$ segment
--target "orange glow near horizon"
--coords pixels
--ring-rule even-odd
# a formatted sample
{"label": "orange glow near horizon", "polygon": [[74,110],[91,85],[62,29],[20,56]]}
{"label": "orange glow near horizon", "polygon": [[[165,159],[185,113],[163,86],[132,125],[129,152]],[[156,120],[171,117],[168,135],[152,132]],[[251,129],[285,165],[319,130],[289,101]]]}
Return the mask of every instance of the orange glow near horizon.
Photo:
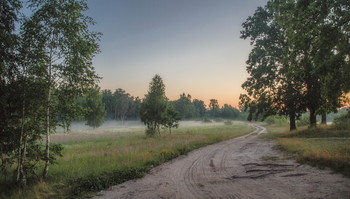
{"label": "orange glow near horizon", "polygon": [[[208,106],[211,99],[218,99],[219,104],[221,108],[225,103],[232,106],[238,108],[239,95],[244,91],[241,89],[234,88],[231,90],[226,91],[227,87],[224,87],[210,90],[189,88],[178,88],[175,86],[169,86],[168,88],[166,84],[166,95],[170,101],[179,99],[180,95],[183,93],[191,95],[192,99],[196,99],[201,100]],[[124,90],[132,96],[141,98],[141,100],[148,91],[148,83],[141,86],[133,86],[129,84],[120,85],[120,87],[107,86],[103,84],[100,84],[102,90],[107,89],[111,90],[113,93],[116,89],[120,88]]]}

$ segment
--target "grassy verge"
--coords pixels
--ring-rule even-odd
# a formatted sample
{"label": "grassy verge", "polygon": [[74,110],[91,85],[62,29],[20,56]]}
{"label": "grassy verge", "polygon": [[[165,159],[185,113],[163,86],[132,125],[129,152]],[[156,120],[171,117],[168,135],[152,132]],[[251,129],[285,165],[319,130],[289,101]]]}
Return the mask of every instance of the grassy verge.
{"label": "grassy verge", "polygon": [[302,128],[299,130],[291,132],[288,131],[288,127],[278,126],[267,126],[269,133],[264,137],[277,140],[277,147],[294,155],[298,162],[305,163],[322,168],[328,167],[349,177],[350,177],[350,130],[336,130],[329,127],[321,127],[313,129],[306,128]]}
{"label": "grassy verge", "polygon": [[51,166],[49,174],[49,181],[46,183],[39,183],[32,185],[21,191],[13,191],[9,194],[0,193],[0,197],[9,198],[76,198],[89,196],[112,185],[121,183],[128,180],[142,177],[145,173],[155,166],[200,147],[246,134],[252,131],[252,128],[243,124],[237,124],[233,125],[229,125],[202,127],[182,128],[174,130],[173,134],[163,134],[160,136],[150,137],[146,137],[143,132],[133,133],[128,136],[120,136],[104,138],[97,138],[79,141],[70,141],[62,143],[64,146],[63,157],[58,159],[58,164]]}

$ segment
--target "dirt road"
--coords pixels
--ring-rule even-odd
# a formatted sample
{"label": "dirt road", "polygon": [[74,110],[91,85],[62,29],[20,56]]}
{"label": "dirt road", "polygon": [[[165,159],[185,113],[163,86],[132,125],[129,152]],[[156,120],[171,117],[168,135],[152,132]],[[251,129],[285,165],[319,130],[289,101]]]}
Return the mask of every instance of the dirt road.
{"label": "dirt road", "polygon": [[291,198],[350,198],[350,179],[346,178],[339,174],[335,174],[329,170],[320,170],[316,168],[305,165],[301,165],[290,159],[285,158],[282,152],[272,149],[273,144],[275,143],[260,139],[257,135],[267,132],[265,128],[255,125],[256,131],[248,135],[205,147],[191,152],[187,156],[182,156],[160,166],[155,168],[143,178],[135,181],[129,181],[113,187],[103,192],[97,198],[135,198],[139,199],[162,198],[181,198],[185,199],[192,198],[280,198],[286,199]]}

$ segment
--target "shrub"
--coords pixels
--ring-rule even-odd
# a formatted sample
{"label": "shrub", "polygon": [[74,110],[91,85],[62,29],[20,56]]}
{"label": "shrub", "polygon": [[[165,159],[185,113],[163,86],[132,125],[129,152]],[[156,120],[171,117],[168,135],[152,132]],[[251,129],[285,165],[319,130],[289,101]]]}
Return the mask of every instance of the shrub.
{"label": "shrub", "polygon": [[275,116],[270,116],[265,119],[265,122],[270,125],[272,124],[279,125],[283,125],[288,124],[287,118],[285,116],[281,116],[273,115]]}
{"label": "shrub", "polygon": [[156,132],[156,130],[155,129],[147,128],[146,131],[145,131],[147,136],[153,136]]}
{"label": "shrub", "polygon": [[223,123],[226,125],[233,125],[233,122],[231,120],[227,120]]}
{"label": "shrub", "polygon": [[212,121],[206,117],[205,116],[202,120],[203,123],[211,123]]}
{"label": "shrub", "polygon": [[346,130],[350,129],[350,111],[346,112],[348,113],[339,116],[334,119],[333,123],[333,127],[338,130]]}
{"label": "shrub", "polygon": [[310,123],[310,119],[309,115],[303,115],[303,116],[299,118],[296,122],[297,126],[299,127],[304,126],[308,126]]}
{"label": "shrub", "polygon": [[220,118],[215,118],[214,121],[217,122],[222,122],[224,120]]}

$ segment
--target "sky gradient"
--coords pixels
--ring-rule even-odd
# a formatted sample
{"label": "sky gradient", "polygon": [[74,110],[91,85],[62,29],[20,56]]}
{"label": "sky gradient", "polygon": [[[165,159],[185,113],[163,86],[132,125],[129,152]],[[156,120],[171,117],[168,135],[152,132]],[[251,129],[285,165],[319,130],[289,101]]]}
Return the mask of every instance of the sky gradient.
{"label": "sky gradient", "polygon": [[191,94],[192,98],[200,99],[208,103],[209,99],[217,99],[220,105],[227,104],[237,106],[240,93],[244,92],[241,85],[247,77],[245,60],[246,62],[251,48],[248,40],[240,39],[241,24],[255,11],[257,7],[265,5],[268,0],[135,0],[88,0],[90,10],[86,13],[98,23],[91,28],[103,34],[100,44],[101,52],[94,58],[93,63],[98,74],[103,78],[100,82],[101,89],[109,89],[113,91],[120,87],[133,96],[143,97],[147,92],[149,83],[154,75],[158,74],[162,77],[166,87],[166,95],[171,100],[177,99],[181,93]]}

